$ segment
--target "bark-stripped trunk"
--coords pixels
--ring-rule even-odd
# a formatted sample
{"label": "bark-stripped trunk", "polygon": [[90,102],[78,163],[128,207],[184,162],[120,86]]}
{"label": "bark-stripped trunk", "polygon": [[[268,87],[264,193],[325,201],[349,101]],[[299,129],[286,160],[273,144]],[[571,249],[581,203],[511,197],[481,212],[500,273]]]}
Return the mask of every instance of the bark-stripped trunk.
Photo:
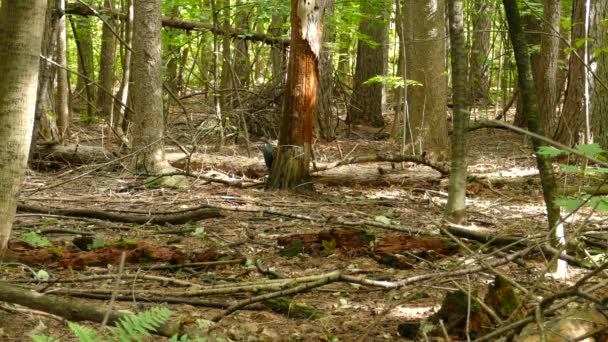
{"label": "bark-stripped trunk", "polygon": [[291,49],[288,67],[288,78],[284,97],[283,114],[281,124],[278,146],[267,184],[268,189],[312,189],[312,182],[309,172],[309,166],[312,152],[311,147],[318,78],[318,66],[322,41],[323,18],[324,10],[324,0],[291,0]]}
{"label": "bark-stripped trunk", "polygon": [[384,121],[382,111],[383,82],[365,83],[371,78],[377,76],[385,76],[387,69],[387,49],[388,29],[387,12],[382,5],[365,0],[361,0],[361,6],[364,17],[361,21],[359,30],[363,34],[367,35],[369,40],[365,39],[358,39],[356,70],[354,77],[354,90],[349,104],[347,120],[348,124],[362,124],[374,127],[384,127]]}
{"label": "bark-stripped trunk", "polygon": [[151,173],[161,173],[171,168],[165,158],[164,147],[164,126],[162,88],[161,39],[161,0],[134,0],[134,33],[133,48],[134,52],[133,61],[133,77],[136,81],[133,85],[133,104],[134,114],[132,119],[133,135],[133,150],[138,151],[135,164],[136,170]]}
{"label": "bark-stripped trunk", "polygon": [[39,58],[45,21],[46,0],[32,0],[28,1],[12,0],[3,0],[0,9],[0,74],[4,78],[0,84],[0,151],[0,253],[5,250],[11,233],[19,191],[20,191],[28,159],[34,123],[38,77]]}

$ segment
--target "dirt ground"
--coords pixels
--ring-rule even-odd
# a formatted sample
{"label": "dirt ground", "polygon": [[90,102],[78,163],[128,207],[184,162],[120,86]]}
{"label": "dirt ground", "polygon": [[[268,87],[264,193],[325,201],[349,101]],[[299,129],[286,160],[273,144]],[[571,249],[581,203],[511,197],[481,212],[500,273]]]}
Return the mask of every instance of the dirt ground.
{"label": "dirt ground", "polygon": [[[354,253],[338,248],[325,248],[321,253],[301,253],[295,256],[284,256],[276,239],[293,234],[315,233],[343,226],[344,222],[361,222],[351,226],[369,231],[377,240],[396,231],[368,222],[378,222],[380,217],[389,219],[392,227],[420,229],[435,236],[447,199],[447,180],[428,167],[411,164],[370,163],[343,166],[314,174],[316,194],[296,194],[264,191],[261,186],[242,188],[192,179],[186,189],[128,187],[142,181],[122,169],[104,168],[88,173],[95,166],[85,166],[35,173],[28,176],[21,198],[24,203],[46,207],[92,209],[119,212],[165,212],[188,209],[205,204],[222,208],[223,216],[180,225],[131,224],[62,216],[19,213],[10,246],[17,246],[24,234],[36,231],[57,246],[74,249],[72,239],[85,233],[109,244],[122,239],[173,250],[188,256],[213,250],[215,260],[246,260],[242,263],[205,267],[176,267],[170,270],[150,270],[142,267],[159,263],[128,263],[118,287],[128,298],[116,301],[113,308],[135,312],[157,306],[169,307],[174,313],[173,319],[187,320],[210,319],[224,310],[203,306],[195,300],[229,304],[259,294],[255,292],[178,297],[187,302],[177,304],[155,303],[155,298],[174,298],[189,287],[170,282],[168,278],[204,286],[265,280],[269,278],[250,262],[260,259],[265,267],[288,278],[322,274],[338,270],[371,279],[393,281],[450,268],[466,261],[468,254],[464,249],[454,255],[416,264],[411,269],[394,269],[380,263],[365,253]],[[389,341],[400,339],[396,326],[403,321],[421,319],[435,312],[446,292],[462,287],[477,289],[482,293],[494,276],[483,272],[466,276],[422,281],[393,290],[336,282],[294,295],[291,300],[309,305],[326,315],[317,319],[296,319],[268,310],[240,310],[210,327],[209,336],[238,341]],[[476,179],[470,183],[467,198],[469,223],[499,235],[528,235],[546,231],[546,219],[534,159],[525,137],[507,131],[482,129],[470,133],[469,170]],[[46,293],[90,292],[109,296],[117,287],[114,280],[109,278],[74,282],[37,282],[31,273],[43,269],[54,279],[65,280],[118,273],[118,264],[95,265],[77,269],[49,259],[42,264],[5,264],[0,269],[0,278]],[[3,303],[0,307],[0,341],[28,341],[27,333],[35,332],[71,341],[76,339],[61,318]],[[341,152],[355,155],[395,148],[390,142],[355,139],[315,145],[315,155],[318,161],[337,161]],[[533,282],[539,274],[530,274],[512,263],[499,268],[523,283]],[[245,146],[227,146],[213,155],[246,156]],[[263,163],[259,142],[251,145],[252,157],[258,165]],[[104,300],[76,299],[99,307],[107,307],[109,301],[107,296]],[[543,270],[543,259],[529,260],[538,272]],[[564,284],[547,280],[544,284],[548,291]],[[590,226],[606,226],[606,220],[597,216]],[[569,220],[568,227],[581,220],[576,216]],[[97,329],[99,324],[83,323]],[[160,336],[149,340],[164,340]]]}

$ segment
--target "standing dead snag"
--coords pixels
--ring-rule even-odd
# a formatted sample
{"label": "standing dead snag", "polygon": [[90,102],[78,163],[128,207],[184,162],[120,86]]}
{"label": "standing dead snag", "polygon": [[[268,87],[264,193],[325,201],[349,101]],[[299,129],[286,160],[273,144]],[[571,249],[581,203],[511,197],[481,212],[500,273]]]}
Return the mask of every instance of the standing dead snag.
{"label": "standing dead snag", "polygon": [[318,67],[322,38],[324,7],[324,0],[291,0],[291,49],[288,68],[288,77],[284,100],[281,126],[280,127],[279,142],[268,180],[267,189],[312,189],[312,183],[309,171],[309,166],[311,158],[311,147],[318,78]]}

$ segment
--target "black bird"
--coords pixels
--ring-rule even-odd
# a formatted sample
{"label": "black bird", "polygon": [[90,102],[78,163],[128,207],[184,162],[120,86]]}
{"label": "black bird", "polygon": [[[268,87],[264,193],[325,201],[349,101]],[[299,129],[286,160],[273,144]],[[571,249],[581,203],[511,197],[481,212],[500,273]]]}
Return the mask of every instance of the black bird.
{"label": "black bird", "polygon": [[269,170],[271,169],[274,158],[275,150],[276,150],[276,146],[266,139],[262,139],[265,143],[262,150],[264,159],[266,165]]}

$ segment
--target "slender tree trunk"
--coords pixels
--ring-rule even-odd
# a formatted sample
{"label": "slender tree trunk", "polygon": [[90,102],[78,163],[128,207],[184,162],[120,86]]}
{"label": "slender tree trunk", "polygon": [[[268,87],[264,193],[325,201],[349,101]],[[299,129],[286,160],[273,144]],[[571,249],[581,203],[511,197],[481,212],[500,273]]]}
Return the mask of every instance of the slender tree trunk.
{"label": "slender tree trunk", "polygon": [[[181,58],[181,48],[177,38],[182,34],[181,30],[173,28],[166,30],[169,41],[165,48],[165,52],[164,54],[168,56],[168,60],[166,70],[166,82],[168,87],[174,95],[178,93],[178,69]],[[179,18],[180,12],[179,6],[174,2],[169,15],[173,18]]]}
{"label": "slender tree trunk", "polygon": [[[530,13],[526,15],[522,16],[523,28],[526,36],[526,40],[530,46],[540,46],[541,40],[541,29],[540,19]],[[538,85],[536,81],[543,77],[540,74],[540,66],[541,60],[540,49],[534,49],[530,51],[530,62],[532,77],[534,81],[535,91],[538,91]],[[514,125],[524,128],[527,127],[526,113],[523,109],[523,99],[520,95],[517,100],[517,106],[514,121]]]}
{"label": "slender tree trunk", "polygon": [[535,80],[539,103],[540,118],[545,132],[552,135],[555,125],[555,116],[559,90],[557,80],[560,42],[559,37],[559,31],[561,15],[561,1],[551,0],[543,0],[544,9],[543,14],[543,20],[541,40],[540,44],[541,48],[540,54],[539,71]]}
{"label": "slender tree trunk", "polygon": [[33,0],[29,1],[11,0],[3,0],[0,9],[0,74],[4,78],[0,85],[0,152],[0,253],[6,249],[11,232],[16,209],[17,199],[22,183],[27,164],[35,115],[39,60],[47,5],[46,0]]}
{"label": "slender tree trunk", "polygon": [[593,134],[594,141],[600,144],[604,149],[608,149],[608,90],[606,86],[608,83],[608,52],[605,50],[608,45],[608,26],[605,21],[608,17],[608,3],[605,1],[593,1],[591,14],[592,16],[591,23],[592,21],[590,36],[593,40],[589,54],[593,55],[591,61],[591,65],[595,72],[597,79],[592,78],[590,82],[590,106],[591,130]]}
{"label": "slender tree trunk", "polygon": [[[531,75],[528,48],[516,0],[503,0],[508,23],[511,40],[513,47],[519,76],[518,81],[521,92],[521,97],[523,101],[523,110],[527,118],[528,128],[530,131],[539,135],[544,135],[544,130],[540,118],[534,85]],[[549,228],[554,229],[560,220],[560,209],[555,203],[555,195],[556,187],[550,159],[547,158],[537,153],[537,163],[541,179],[545,204],[547,209]],[[544,145],[543,141],[535,138],[532,139],[534,152],[538,152],[539,148]]]}
{"label": "slender tree trunk", "polygon": [[152,173],[161,173],[171,169],[165,157],[164,148],[164,126],[162,88],[161,39],[161,11],[162,5],[161,0],[134,0],[134,33],[133,48],[134,52],[133,61],[133,77],[136,81],[133,85],[133,104],[134,114],[132,119],[133,135],[133,150],[138,151],[135,166],[137,171]]}
{"label": "slender tree trunk", "polygon": [[[285,74],[286,56],[285,49],[281,46],[271,45],[270,60],[271,68],[272,72],[272,76],[273,82],[279,86],[282,86],[285,78]],[[269,30],[269,34],[274,37],[278,37],[282,35],[284,31],[283,24],[286,19],[281,13],[275,13],[272,17],[270,26]]]}
{"label": "slender tree trunk", "polygon": [[[335,133],[334,129],[336,119],[332,110],[333,98],[333,49],[324,47],[327,46],[335,41],[335,33],[333,25],[327,24],[324,28],[324,40],[325,44],[321,51],[319,70],[320,75],[319,82],[319,86],[317,92],[316,117],[316,131],[320,137],[326,141],[331,141],[335,139]],[[325,10],[327,16],[332,16],[334,11],[334,0],[325,0]]]}
{"label": "slender tree trunk", "polygon": [[[235,83],[233,84],[235,88],[247,86],[250,82],[251,71],[251,67],[249,55],[249,44],[247,40],[241,39],[235,39],[234,60],[234,68],[236,75]],[[236,28],[240,29],[246,32],[250,31],[249,24],[249,6],[244,6],[243,0],[236,0]]]}
{"label": "slender tree trunk", "polygon": [[[568,63],[567,85],[563,107],[553,139],[565,145],[571,146],[578,142],[585,119],[584,114],[585,98],[584,89],[585,67],[582,59],[585,53],[585,46],[584,44],[577,47],[570,55]],[[585,28],[585,0],[573,0],[572,14],[571,43],[576,44],[586,37]]]}
{"label": "slender tree trunk", "polygon": [[[128,145],[129,142],[124,132],[123,125],[126,126],[127,109],[123,106],[128,103],[130,88],[129,86],[131,77],[131,66],[132,54],[131,50],[125,47],[124,50],[122,64],[123,72],[121,84],[117,96],[121,103],[115,102],[114,107],[111,124],[114,131],[121,140],[121,143],[124,143]],[[134,17],[133,0],[126,0],[127,13],[126,20],[124,24],[125,39],[126,43],[132,46],[133,38],[133,25]]]}
{"label": "slender tree trunk", "polygon": [[[228,91],[231,87],[232,82],[231,59],[231,46],[230,37],[224,36],[222,40],[221,73],[219,88],[220,93],[215,96],[219,96],[220,102],[220,108],[219,106],[220,113],[226,112],[228,107]],[[223,8],[222,15],[223,13],[223,25],[226,30],[230,29],[230,19],[231,13],[230,8],[231,4],[231,0],[219,0],[220,8]],[[216,82],[215,86],[217,91],[218,84]]]}
{"label": "slender tree trunk", "polygon": [[[99,61],[99,85],[104,89],[113,94],[114,92],[114,69],[116,57],[116,38],[109,27],[104,22],[103,26],[101,40],[101,49]],[[102,90],[99,89],[97,99],[97,109],[101,116],[107,120],[111,120],[113,109],[113,99],[109,94]],[[113,10],[112,5],[112,1],[108,0],[104,0],[104,8],[111,11]],[[111,17],[107,17],[106,22],[114,27],[115,25],[115,20]]]}
{"label": "slender tree trunk", "polygon": [[415,81],[421,84],[420,86],[408,86],[408,102],[409,128],[406,124],[407,142],[411,142],[414,153],[421,154],[425,151],[430,159],[440,161],[446,159],[448,152],[447,117],[447,87],[445,57],[445,0],[432,1],[418,0],[405,0],[406,21],[404,33],[406,45],[406,67],[407,79]]}
{"label": "slender tree trunk", "polygon": [[[81,74],[86,76],[90,79],[95,79],[94,74],[95,67],[94,62],[93,42],[91,24],[90,18],[86,17],[78,18],[72,17],[71,19],[72,27],[78,53],[78,72]],[[95,89],[93,84],[87,80],[81,77],[78,77],[76,87],[76,93],[80,93],[84,92],[88,115],[92,117],[95,113],[94,109]]]}
{"label": "slender tree trunk", "polygon": [[[60,65],[57,69],[57,89],[55,99],[55,105],[60,139],[63,140],[67,137],[67,133],[70,125],[70,121],[71,117],[69,107],[69,89],[67,67],[66,31],[66,24],[65,17],[63,14],[58,20],[57,26],[58,30],[57,34],[56,59],[57,63]],[[57,6],[57,13],[63,13],[65,9],[65,0],[56,0]]]}
{"label": "slender tree trunk", "polygon": [[340,44],[338,55],[338,79],[341,84],[346,85],[350,85],[352,80],[351,63],[350,57],[351,55],[351,36],[341,34],[339,38]]}
{"label": "slender tree trunk", "polygon": [[463,15],[463,0],[448,0],[448,11],[450,31],[451,64],[452,68],[453,108],[454,125],[451,140],[451,163],[448,198],[445,215],[447,220],[454,223],[461,224],[466,221],[466,208],[467,146],[466,141],[469,116],[467,82],[467,64],[465,46]]}
{"label": "slender tree trunk", "polygon": [[489,92],[490,88],[489,69],[490,48],[492,23],[491,19],[493,3],[482,0],[474,0],[475,7],[472,16],[473,26],[472,41],[472,45],[470,57],[470,74],[469,74],[471,94],[471,103],[477,102],[482,105],[486,105],[491,102]]}
{"label": "slender tree trunk", "polygon": [[[35,149],[37,140],[39,137],[46,141],[59,141],[59,133],[53,109],[51,105],[52,82],[53,74],[55,67],[42,58],[39,67],[39,79],[36,97],[36,110],[34,132],[32,136],[31,151]],[[58,30],[58,26],[59,18],[53,13],[56,13],[56,3],[52,1],[47,3],[45,19],[45,27],[43,35],[43,41],[41,49],[41,55],[51,59],[56,47],[57,41],[56,37]]]}
{"label": "slender tree trunk", "polygon": [[283,113],[279,138],[279,145],[276,150],[276,156],[272,165],[267,184],[267,189],[312,189],[312,180],[309,173],[309,168],[312,152],[311,148],[318,79],[318,66],[322,41],[324,5],[324,0],[311,0],[307,1],[291,0],[291,49],[288,67],[288,79],[284,97]]}
{"label": "slender tree trunk", "polygon": [[382,4],[361,0],[361,8],[363,15],[359,29],[361,33],[368,36],[371,41],[364,39],[358,39],[356,70],[354,77],[354,90],[349,104],[347,120],[348,124],[362,124],[374,127],[384,127],[384,120],[382,115],[383,105],[383,82],[365,83],[374,76],[385,76],[387,69],[387,51],[385,47],[388,43],[388,13]]}

